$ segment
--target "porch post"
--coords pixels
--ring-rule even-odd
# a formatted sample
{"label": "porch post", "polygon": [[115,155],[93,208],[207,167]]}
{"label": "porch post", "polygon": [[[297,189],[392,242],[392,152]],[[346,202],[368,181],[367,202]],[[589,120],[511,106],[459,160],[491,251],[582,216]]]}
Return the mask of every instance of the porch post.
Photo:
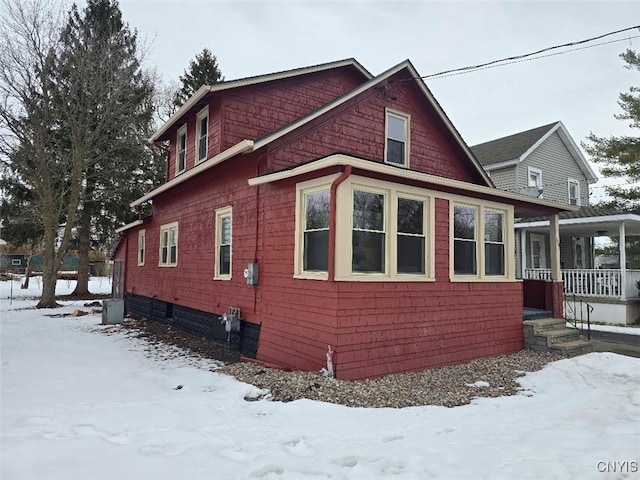
{"label": "porch post", "polygon": [[521,272],[520,278],[525,279],[526,261],[527,256],[526,233],[526,229],[522,228],[520,231],[520,266]]}
{"label": "porch post", "polygon": [[626,299],[626,285],[627,281],[626,270],[626,237],[625,226],[624,222],[621,222],[619,228],[619,258],[621,278],[620,283],[620,290],[621,288],[620,297],[622,300]]}
{"label": "porch post", "polygon": [[560,265],[560,247],[559,224],[559,218],[558,213],[554,215],[550,216],[550,239],[551,269],[551,279],[555,282],[561,282],[562,280]]}

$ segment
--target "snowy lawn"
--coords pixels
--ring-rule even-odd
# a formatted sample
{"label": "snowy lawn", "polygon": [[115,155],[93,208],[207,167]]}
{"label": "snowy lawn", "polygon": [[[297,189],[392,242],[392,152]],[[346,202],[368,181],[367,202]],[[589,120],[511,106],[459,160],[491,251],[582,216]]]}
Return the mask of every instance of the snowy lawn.
{"label": "snowy lawn", "polygon": [[166,479],[366,479],[387,478],[410,479],[578,479],[640,478],[640,360],[603,352],[557,362],[522,378],[523,395],[479,400],[463,407],[416,407],[401,409],[363,409],[303,400],[287,403],[243,400],[257,389],[209,369],[213,362],[173,353],[162,359],[145,352],[143,342],[117,330],[107,336],[99,315],[58,318],[45,316],[79,309],[83,302],[67,302],[57,310],[33,310],[34,300],[17,299],[11,306],[1,285],[1,479],[121,480]]}

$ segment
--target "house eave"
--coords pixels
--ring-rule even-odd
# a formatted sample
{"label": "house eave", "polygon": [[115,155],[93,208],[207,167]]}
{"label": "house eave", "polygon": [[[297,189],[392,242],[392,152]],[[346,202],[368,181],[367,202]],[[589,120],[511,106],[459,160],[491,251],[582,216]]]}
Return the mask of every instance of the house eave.
{"label": "house eave", "polygon": [[178,185],[224,161],[236,155],[249,152],[255,149],[253,140],[246,139],[215,156],[214,156],[156,188],[143,196],[134,201],[130,205],[132,208],[140,205],[152,199],[159,194],[164,192]]}
{"label": "house eave", "polygon": [[125,225],[115,230],[115,233],[119,234],[125,232],[125,231],[135,227],[143,224],[143,220],[140,220],[140,219]]}
{"label": "house eave", "polygon": [[543,199],[539,199],[515,193],[499,190],[494,187],[478,185],[458,180],[446,178],[371,161],[358,158],[343,154],[335,154],[293,168],[252,178],[247,181],[250,186],[256,186],[279,181],[337,166],[348,166],[370,172],[387,175],[407,180],[412,180],[443,187],[456,189],[479,194],[489,195],[495,198],[524,203],[540,207],[548,208],[559,211],[577,211],[579,207],[560,204]]}

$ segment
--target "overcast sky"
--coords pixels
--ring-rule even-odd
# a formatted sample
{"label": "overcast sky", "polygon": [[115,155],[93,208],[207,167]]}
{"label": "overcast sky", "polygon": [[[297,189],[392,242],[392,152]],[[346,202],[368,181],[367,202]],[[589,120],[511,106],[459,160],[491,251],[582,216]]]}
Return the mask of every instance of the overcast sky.
{"label": "overcast sky", "polygon": [[[165,81],[177,80],[194,57],[206,46],[214,53],[225,78],[229,80],[353,57],[375,75],[408,58],[422,75],[526,53],[554,45],[577,41],[640,24],[640,5],[638,1],[567,2],[409,1],[237,1],[119,0],[125,21],[138,30],[141,38],[150,48],[146,66],[156,68]],[[640,50],[640,38],[628,39],[640,35],[637,29],[584,45],[627,39],[622,41],[496,68],[437,79],[427,79],[426,83],[466,142],[472,145],[559,120],[563,122],[578,145],[592,131],[600,136],[631,134],[628,123],[613,118],[620,110],[617,102],[619,93],[638,83],[638,73],[625,69],[619,54],[627,48]],[[602,197],[603,188],[595,186],[591,201]]]}

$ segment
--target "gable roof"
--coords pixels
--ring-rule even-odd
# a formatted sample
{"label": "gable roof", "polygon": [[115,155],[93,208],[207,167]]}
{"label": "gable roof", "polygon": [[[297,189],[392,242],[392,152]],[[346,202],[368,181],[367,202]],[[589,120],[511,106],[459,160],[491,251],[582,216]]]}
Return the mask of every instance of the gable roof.
{"label": "gable roof", "polygon": [[589,183],[594,183],[598,180],[596,175],[564,126],[561,121],[552,123],[469,147],[485,170],[490,171],[515,165],[523,161],[545,141],[551,135],[556,132],[587,179]]}
{"label": "gable roof", "polygon": [[197,90],[149,139],[150,144],[155,142],[169,129],[191,108],[209,93],[278,80],[329,70],[350,66],[360,73],[367,80],[373,77],[362,65],[353,58],[341,60],[312,66],[277,72],[269,74],[258,75],[230,81],[220,82],[213,85],[204,85]]}
{"label": "gable roof", "polygon": [[165,191],[187,180],[193,176],[239,154],[246,154],[257,150],[273,142],[287,134],[307,124],[313,120],[345,103],[363,92],[380,84],[394,75],[406,69],[410,77],[417,85],[427,101],[434,109],[456,142],[466,155],[470,163],[475,169],[486,186],[493,187],[493,183],[449,119],[424,83],[420,76],[408,59],[400,63],[314,111],[268,134],[256,139],[246,139],[213,157],[208,159],[186,173],[172,179],[131,203],[131,207],[137,206]]}

